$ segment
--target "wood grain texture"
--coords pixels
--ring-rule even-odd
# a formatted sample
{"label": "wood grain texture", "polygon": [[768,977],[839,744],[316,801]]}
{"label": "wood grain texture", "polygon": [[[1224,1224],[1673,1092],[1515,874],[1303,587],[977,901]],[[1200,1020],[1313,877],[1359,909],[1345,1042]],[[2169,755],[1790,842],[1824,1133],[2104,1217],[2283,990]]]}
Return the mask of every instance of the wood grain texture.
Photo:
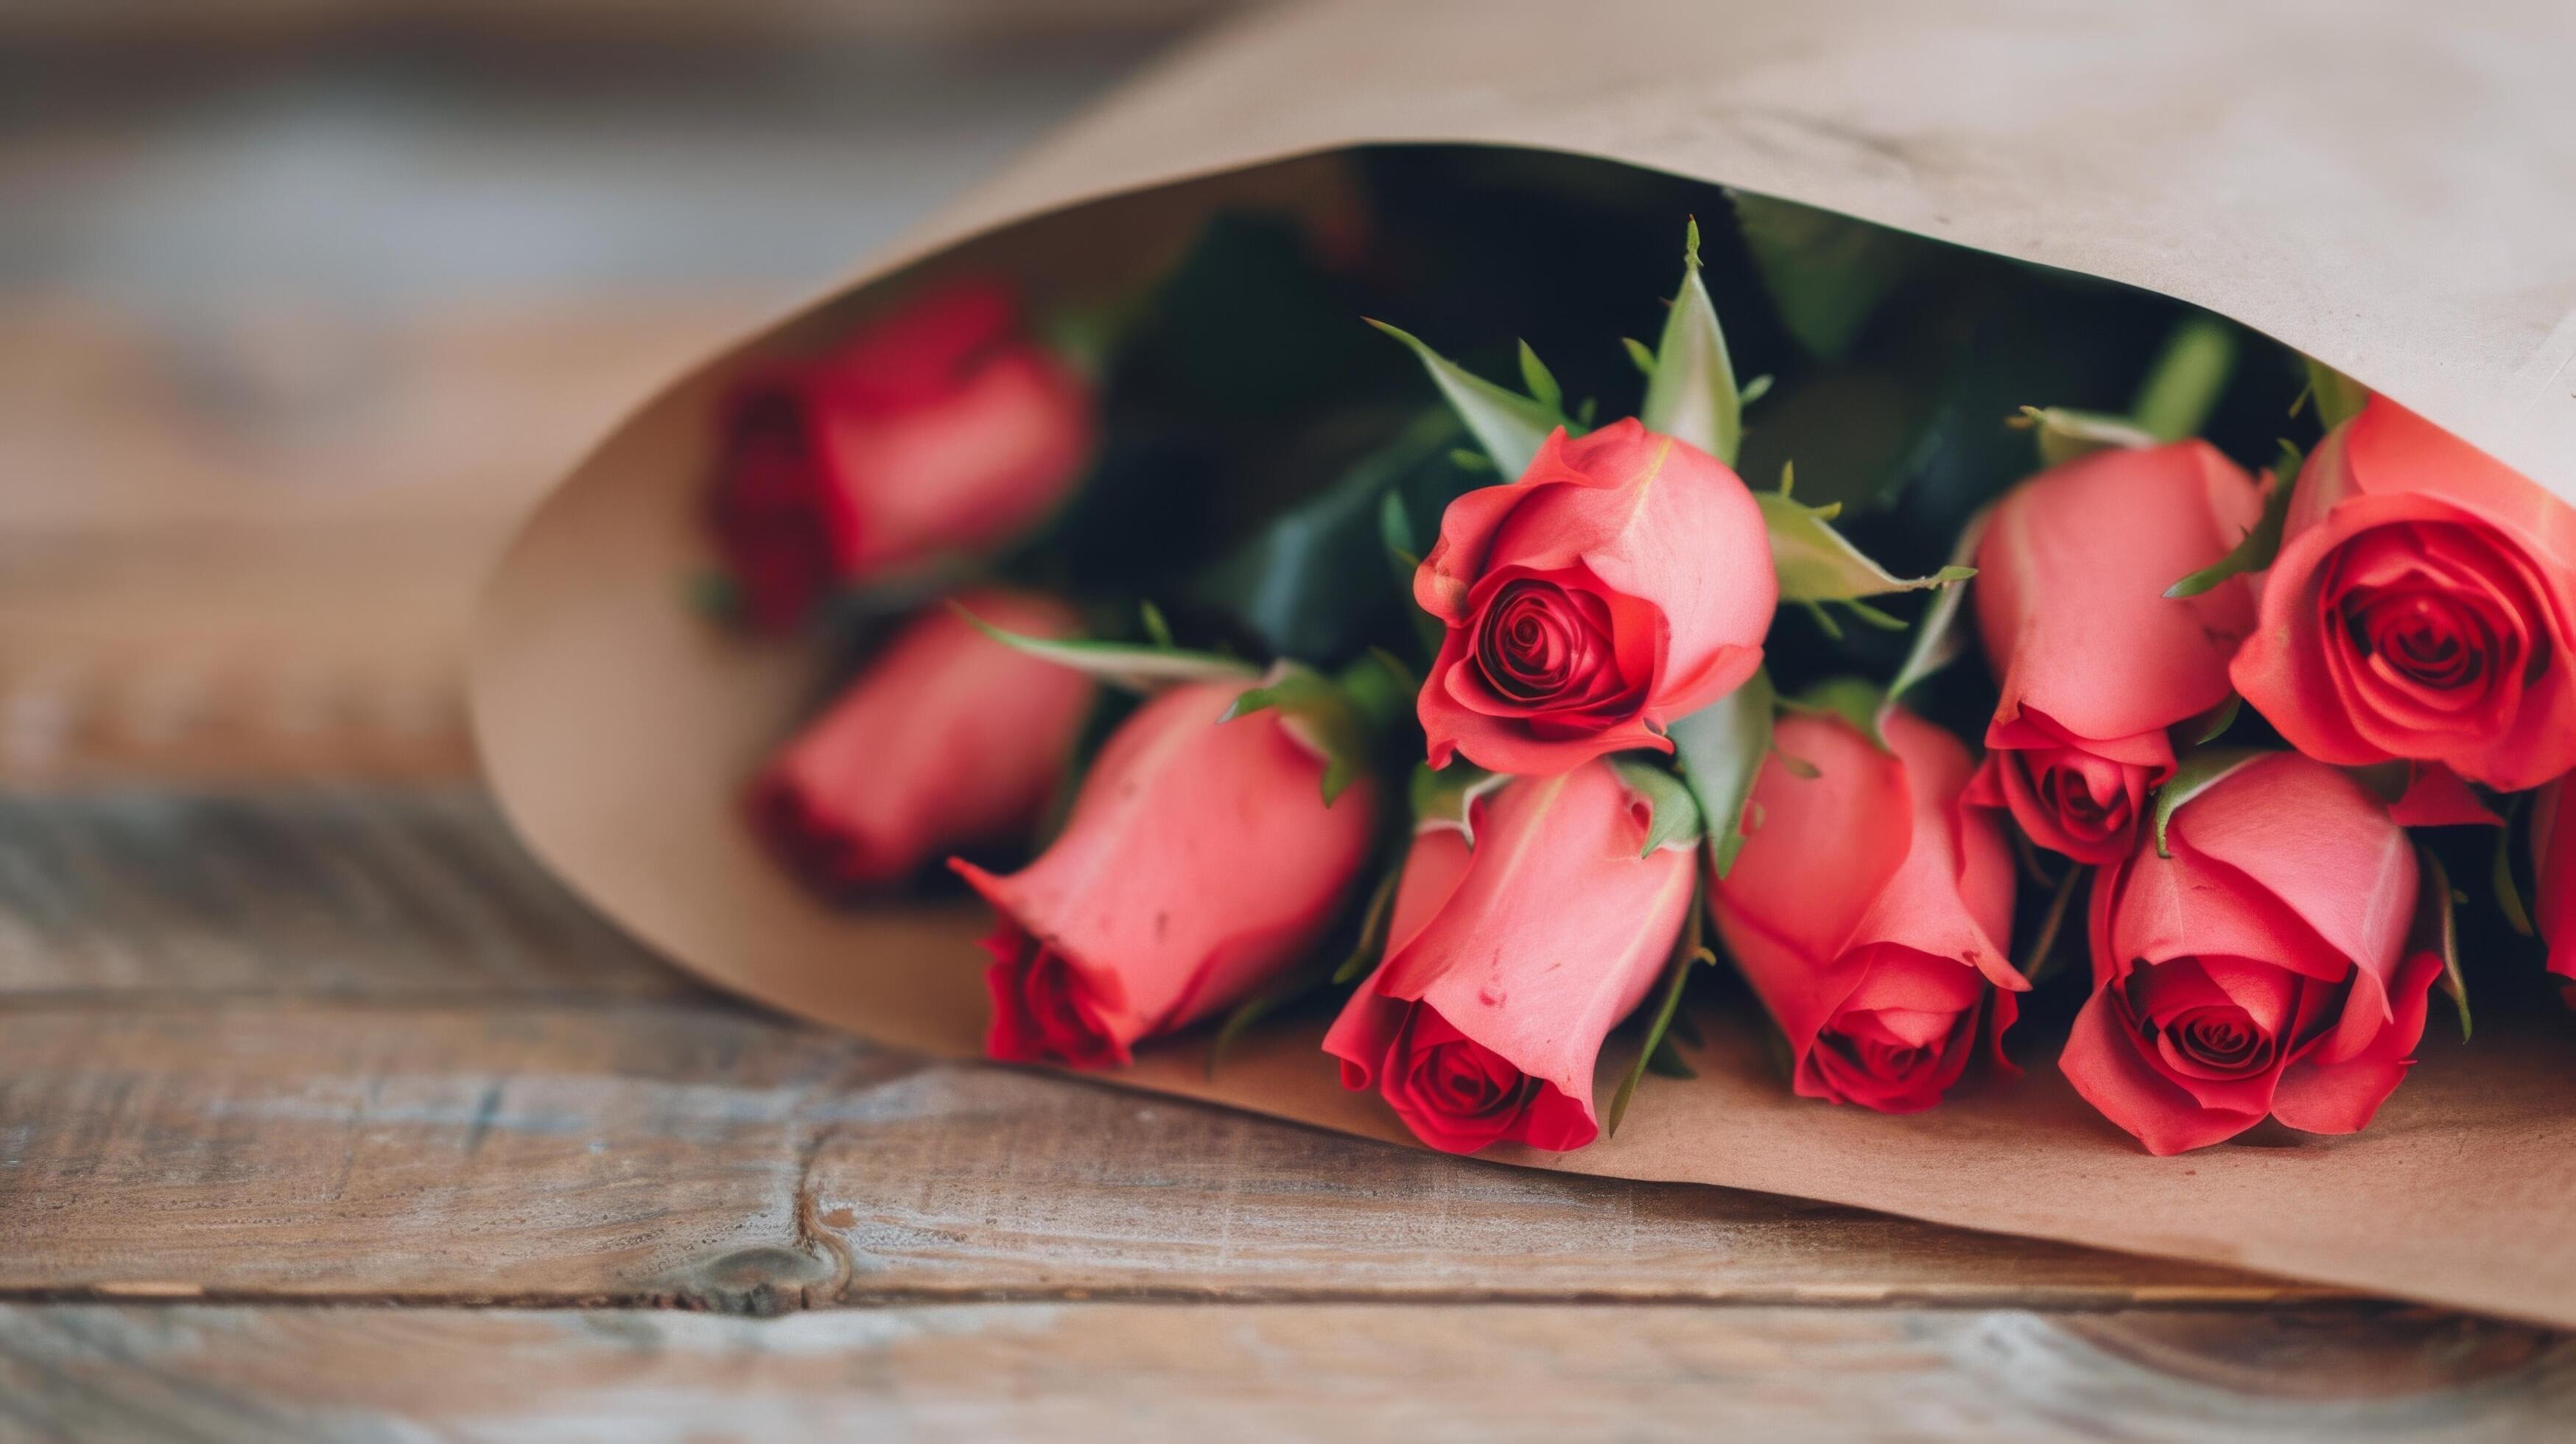
{"label": "wood grain texture", "polygon": [[654,1303],[760,1312],[839,1302],[988,1297],[1623,1299],[2110,1303],[2311,1298],[2317,1292],[2229,1272],[1976,1234],[1766,1195],[1554,1175],[1457,1160],[1031,1073],[937,1065],[777,1018],[694,989],[563,898],[470,791],[313,790],[228,796],[125,792],[0,802],[0,1290],[25,1295]]}
{"label": "wood grain texture", "polygon": [[2146,1299],[2257,1302],[2320,1292],[2225,1272],[1977,1234],[1765,1195],[1559,1176],[1470,1162],[1024,1072],[933,1065],[717,1003],[457,1007],[190,1002],[161,1009],[138,1002],[109,1010],[13,1005],[0,1010],[0,1216],[9,1220],[0,1291],[22,1295],[654,1304],[764,1312],[841,1303],[988,1297],[1563,1299],[2110,1304]]}
{"label": "wood grain texture", "polygon": [[1011,1438],[1164,1440],[1890,1438],[2201,1440],[2514,1440],[2559,1436],[2576,1401],[2576,1344],[2511,1326],[2443,1316],[2377,1315],[2358,1328],[2344,1313],[2113,1313],[2074,1320],[2026,1311],[1287,1305],[990,1304],[805,1315],[779,1321],[621,1312],[73,1307],[0,1309],[0,1431],[19,1438],[618,1440]]}

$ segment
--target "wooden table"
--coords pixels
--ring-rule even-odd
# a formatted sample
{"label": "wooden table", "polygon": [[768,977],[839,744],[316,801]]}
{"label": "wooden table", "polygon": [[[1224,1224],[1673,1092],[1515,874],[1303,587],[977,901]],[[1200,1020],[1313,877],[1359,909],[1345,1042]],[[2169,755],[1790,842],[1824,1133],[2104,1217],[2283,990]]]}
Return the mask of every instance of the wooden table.
{"label": "wooden table", "polygon": [[2247,1276],[1935,1227],[1767,1195],[1573,1178],[1438,1157],[1045,1075],[926,1062],[787,1021],[700,989],[594,920],[519,852],[478,792],[461,787],[98,791],[0,802],[0,1437],[241,1439],[963,1437],[1704,1437],[1718,1435],[2521,1438],[2563,1428],[2576,1406],[2576,1340],[2514,1325],[2349,1298]]}

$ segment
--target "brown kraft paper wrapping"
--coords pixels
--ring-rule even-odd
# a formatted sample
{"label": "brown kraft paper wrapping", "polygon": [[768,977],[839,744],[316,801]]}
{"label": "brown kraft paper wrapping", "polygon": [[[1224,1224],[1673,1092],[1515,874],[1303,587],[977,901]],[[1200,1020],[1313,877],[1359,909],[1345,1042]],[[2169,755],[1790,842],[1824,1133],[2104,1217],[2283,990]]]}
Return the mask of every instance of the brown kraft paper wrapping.
{"label": "brown kraft paper wrapping", "polygon": [[[2230,316],[2380,388],[2566,495],[2576,498],[2576,116],[2563,72],[2576,47],[2576,8],[2559,3],[2176,3],[2124,6],[1989,0],[1935,7],[1885,0],[1781,6],[1693,0],[1600,0],[1584,5],[1480,3],[1330,5],[1263,13],[1181,54],[819,302],[683,377],[629,418],[544,502],[490,584],[472,657],[475,723],[492,784],[529,845],[594,906],[687,969],[778,1008],[909,1049],[972,1057],[983,1026],[978,915],[960,903],[835,912],[808,899],[753,846],[735,808],[739,782],[809,698],[818,658],[712,630],[680,604],[680,579],[707,563],[697,512],[714,384],[731,357],[868,305],[868,282],[932,256],[1009,269],[1034,289],[1168,257],[1210,205],[1230,193],[1332,205],[1331,150],[1371,142],[1478,142],[1588,154],[1802,201],[1953,242],[2146,287]],[[2152,1158],[2088,1110],[2043,1060],[2016,1086],[1975,1090],[1926,1115],[1893,1118],[1791,1098],[1743,1023],[1715,1017],[1697,1080],[1650,1079],[1619,1135],[1571,1156],[1499,1150],[1513,1164],[1778,1191],[1981,1228],[2213,1262],[2576,1327],[2576,1026],[2563,1016],[2482,1020],[2474,1047],[2437,1010],[2417,1068],[2365,1134]],[[1318,1046],[1321,1018],[1256,1031],[1210,1079],[1199,1039],[1162,1048],[1113,1081],[1395,1141],[1405,1136],[1372,1096],[1345,1094]],[[1634,1046],[1614,1038],[1599,1087],[1606,1099]]]}

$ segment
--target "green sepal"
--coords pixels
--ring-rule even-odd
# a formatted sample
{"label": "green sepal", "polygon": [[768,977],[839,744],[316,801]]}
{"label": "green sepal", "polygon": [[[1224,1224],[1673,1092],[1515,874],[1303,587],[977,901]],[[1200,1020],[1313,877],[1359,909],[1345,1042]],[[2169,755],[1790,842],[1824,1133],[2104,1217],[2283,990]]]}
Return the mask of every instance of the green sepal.
{"label": "green sepal", "polygon": [[1462,761],[1455,761],[1439,771],[1417,764],[1411,779],[1409,797],[1415,833],[1446,828],[1458,831],[1472,849],[1476,841],[1472,822],[1473,803],[1510,781],[1509,775],[1489,772]]}
{"label": "green sepal", "polygon": [[2140,449],[2158,445],[2160,440],[2127,417],[2060,407],[2043,408],[2025,405],[2006,425],[2033,432],[2042,466],[2055,467],[2102,449]]}
{"label": "green sepal", "polygon": [[2303,463],[2302,452],[2286,440],[2279,442],[2283,454],[2274,469],[2275,483],[2255,524],[2222,559],[2177,581],[2163,593],[2166,598],[2183,599],[2204,594],[2232,577],[2263,571],[2272,566],[2282,542],[2286,521]]}
{"label": "green sepal", "polygon": [[2245,766],[2276,754],[2273,749],[2249,748],[2208,748],[2187,753],[2180,761],[2175,772],[2157,793],[2152,824],[2157,856],[2169,858],[2168,829],[2172,816],[2192,799]]}
{"label": "green sepal", "polygon": [[684,579],[684,600],[689,611],[706,621],[720,625],[732,625],[740,621],[743,609],[741,585],[733,574],[720,568],[707,568],[692,573]]}
{"label": "green sepal", "polygon": [[1505,477],[1516,478],[1525,472],[1549,433],[1568,422],[1556,408],[1478,377],[1453,364],[1410,333],[1372,319],[1367,323],[1411,348],[1463,424]]}
{"label": "green sepal", "polygon": [[1779,492],[1754,492],[1767,526],[1781,601],[1795,603],[1838,601],[1946,586],[1975,576],[1973,567],[1948,565],[1929,578],[1899,579],[1862,553],[1828,524],[1838,508],[1810,508]]}
{"label": "green sepal", "polygon": [[1219,721],[1226,722],[1267,709],[1279,713],[1281,729],[1325,762],[1321,785],[1324,804],[1329,808],[1352,781],[1365,773],[1375,752],[1371,716],[1346,685],[1296,662],[1276,663],[1259,685],[1240,693]]}
{"label": "green sepal", "polygon": [[1559,415],[1564,415],[1564,397],[1561,385],[1524,338],[1518,342],[1518,361],[1525,388],[1531,398],[1547,411]]}
{"label": "green sepal", "polygon": [[1423,559],[1414,539],[1410,517],[1401,494],[1390,491],[1381,503],[1380,520],[1381,539],[1409,623],[1427,661],[1437,658],[1446,636],[1446,627],[1440,620],[1421,608],[1415,598],[1414,583]]}
{"label": "green sepal", "polygon": [[2207,719],[2191,739],[2191,744],[2196,747],[2206,746],[2221,737],[2231,729],[2242,713],[2245,701],[2240,693],[2231,692],[2225,701],[2206,715]]}
{"label": "green sepal", "polygon": [[[1888,706],[1897,705],[1914,687],[1954,662],[1966,650],[1966,633],[1958,624],[1968,589],[1952,585],[1935,594],[1917,625],[1913,645],[1886,692]],[[1974,573],[1972,565],[1993,514],[1990,506],[1973,514],[1963,528],[1953,551],[1949,571]]]}
{"label": "green sepal", "polygon": [[2414,779],[2414,764],[2403,759],[2379,763],[2346,767],[2340,769],[2385,804],[2393,808],[2403,800]]}
{"label": "green sepal", "polygon": [[2226,387],[2237,358],[2238,344],[2235,330],[2211,315],[2196,314],[2179,323],[2133,399],[2130,416],[2137,427],[2162,442],[2176,442],[2197,435]]}
{"label": "green sepal", "polygon": [[1698,227],[1695,218],[1686,226],[1685,275],[1668,313],[1639,417],[1646,429],[1687,441],[1732,467],[1740,450],[1742,399],[1719,320],[1701,276]]}
{"label": "green sepal", "polygon": [[1650,813],[1646,840],[1638,855],[1643,859],[1662,849],[1695,850],[1704,839],[1703,816],[1687,784],[1663,767],[1640,757],[1620,756],[1611,759],[1614,769],[1629,792],[1647,805]]}
{"label": "green sepal", "polygon": [[2430,849],[2418,843],[2419,889],[2416,914],[2408,945],[2411,952],[2431,951],[2441,959],[2444,968],[2438,984],[2457,1009],[2464,1044],[2472,1037],[2472,1018],[2457,939],[2455,908],[2456,898],[2442,863]]}
{"label": "green sepal", "polygon": [[2306,395],[2313,398],[2321,425],[2329,432],[2358,415],[2369,399],[2370,391],[2360,383],[2312,357],[2301,356],[2309,381]]}
{"label": "green sepal", "polygon": [[1149,600],[1139,602],[1140,623],[1150,642],[1155,648],[1162,650],[1175,650],[1176,646],[1170,627],[1159,607]]}
{"label": "green sepal", "polygon": [[2491,871],[2491,883],[2499,909],[2508,924],[2518,935],[2528,938],[2536,935],[2536,930],[2521,895],[2512,864],[2511,844],[2517,832],[2523,797],[2507,799],[2504,807],[2505,825],[2499,828]]}
{"label": "green sepal", "polygon": [[1741,688],[1716,702],[1673,723],[1668,732],[1684,779],[1697,803],[1709,844],[1713,872],[1721,879],[1727,875],[1744,842],[1747,808],[1762,762],[1770,752],[1775,723],[1776,692],[1767,671],[1757,670]]}
{"label": "green sepal", "polygon": [[[1605,1133],[1614,1137],[1641,1080],[1665,1049],[1668,1031],[1672,1028],[1686,989],[1689,971],[1696,962],[1715,966],[1716,958],[1704,941],[1705,887],[1695,884],[1683,929],[1677,941],[1661,1001],[1649,1023],[1632,1067],[1614,1096],[1605,1121]],[[1677,1057],[1668,1059],[1668,1066],[1678,1068],[1678,1076],[1693,1076]]]}
{"label": "green sepal", "polygon": [[1640,341],[1632,337],[1622,337],[1621,343],[1629,359],[1643,377],[1651,379],[1655,371],[1655,353]]}
{"label": "green sepal", "polygon": [[1371,894],[1354,947],[1332,972],[1330,980],[1334,985],[1346,985],[1363,977],[1381,960],[1391,922],[1392,906],[1401,882],[1404,861],[1400,857],[1397,864],[1387,871]]}
{"label": "green sepal", "polygon": [[1144,694],[1165,686],[1202,681],[1245,680],[1259,677],[1258,668],[1238,658],[1149,644],[1032,637],[998,628],[978,617],[961,604],[951,600],[950,608],[987,636],[1018,651],[1076,670],[1116,686]]}

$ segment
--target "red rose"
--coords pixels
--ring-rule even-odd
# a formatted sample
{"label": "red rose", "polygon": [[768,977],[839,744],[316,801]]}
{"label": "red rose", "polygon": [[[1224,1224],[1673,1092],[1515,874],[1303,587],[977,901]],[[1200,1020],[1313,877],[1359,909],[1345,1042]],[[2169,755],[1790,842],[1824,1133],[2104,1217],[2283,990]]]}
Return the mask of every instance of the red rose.
{"label": "red rose", "polygon": [[2185,803],[2170,820],[2168,858],[2148,838],[2133,857],[2097,873],[2089,915],[2095,988],[2062,1052],[2061,1067],[2078,1092],[2157,1155],[2171,1154],[2224,1141],[2270,1116],[2303,1131],[2344,1134],[2362,1128],[2402,1078],[2425,1023],[2427,991],[2442,967],[2439,957],[2405,952],[2419,884],[2415,852],[2384,806],[2349,775],[2300,755],[2284,753],[2254,761]]}
{"label": "red rose", "polygon": [[1323,1045],[1340,1060],[1346,1088],[1376,1087],[1418,1139],[1442,1151],[1467,1154],[1506,1140],[1556,1152],[1585,1147],[1598,1133],[1592,1087],[1599,1050],[1609,1031],[1641,1001],[1669,960],[1691,901],[1695,850],[1660,849],[1641,858],[1649,817],[1609,763],[1593,762],[1554,776],[1512,782],[1485,803],[1471,854],[1454,831],[1418,837],[1401,883],[1385,961],[1348,1003]]}
{"label": "red rose", "polygon": [[[1884,752],[1838,715],[1793,714],[1783,718],[1754,788],[1748,816],[1756,819],[1729,874],[1710,888],[1711,917],[1726,948],[1784,1032],[1796,1059],[1793,1086],[1798,1095],[1900,1113],[1929,1108],[1959,1079],[1982,1041],[1995,1046],[2018,1012],[2015,993],[2029,987],[2003,952],[2013,918],[2014,866],[1999,815],[1963,802],[1973,764],[1965,747],[1944,730],[1900,710],[1886,716]],[[1789,770],[1783,752],[1813,767],[1811,778]]]}
{"label": "red rose", "polygon": [[2284,544],[2263,585],[2259,626],[2234,662],[2236,688],[2300,751],[2338,765],[2368,765],[2399,758],[2444,764],[2468,779],[2505,791],[2527,790],[2576,767],[2576,673],[2567,652],[2576,639],[2576,510],[2490,457],[2382,397],[2327,437],[2306,465],[2287,519]]}
{"label": "red rose", "polygon": [[2149,792],[2173,774],[2175,756],[2168,729],[2220,706],[2232,692],[2227,670],[2237,645],[2253,628],[2255,600],[2249,581],[2236,577],[2188,601],[2166,599],[2167,587],[2230,550],[2259,519],[2263,501],[2252,479],[2207,444],[2193,441],[2147,449],[2099,451],[2049,470],[2017,487],[1999,503],[1978,551],[1974,599],[1983,642],[2003,695],[1984,742],[1990,751],[1974,792],[1979,803],[2007,807],[2031,841],[2086,863],[2114,862],[2131,852]]}
{"label": "red rose", "polygon": [[1357,779],[1327,808],[1320,796],[1324,763],[1265,710],[1219,724],[1243,685],[1201,682],[1169,690],[1146,704],[1114,734],[1087,775],[1063,833],[1029,867],[1001,877],[958,859],[951,862],[998,913],[988,979],[994,1010],[986,1051],[1004,1062],[1057,1060],[1085,1068],[1126,1064],[1137,1041],[1174,1030],[1232,1004],[1315,946],[1370,849],[1376,804],[1371,781]]}
{"label": "red rose", "polygon": [[[1018,652],[985,636],[945,607],[916,617],[839,697],[774,757],[752,789],[753,822],[781,857],[817,889],[833,894],[901,879],[933,855],[955,845],[999,837],[1032,824],[1060,782],[1094,693],[1094,684],[1077,672]],[[1042,638],[1066,635],[1077,627],[1071,611],[1049,598],[989,591],[960,598],[976,615],[1006,629]]]}
{"label": "red rose", "polygon": [[1635,748],[1671,749],[1662,728],[1734,690],[1756,670],[1778,596],[1767,532],[1757,504],[1733,471],[1695,446],[1646,430],[1631,418],[1579,439],[1552,433],[1519,481],[1468,492],[1447,508],[1440,537],[1415,575],[1415,599],[1448,629],[1418,705],[1432,766],[1445,766],[1457,752],[1490,771],[1559,774],[1603,753]]}
{"label": "red rose", "polygon": [[1004,542],[1049,511],[1075,483],[1093,442],[1091,398],[1079,378],[1020,334],[1012,295],[996,286],[970,283],[933,292],[870,325],[832,354],[762,367],[736,387],[727,404],[711,507],[713,527],[751,626],[776,632],[796,624],[836,586],[952,552]]}
{"label": "red rose", "polygon": [[2533,819],[2533,842],[2536,885],[2535,922],[2550,949],[2550,970],[2576,980],[2576,806],[2567,805],[2568,781],[2563,779],[2544,790],[2537,799]]}

